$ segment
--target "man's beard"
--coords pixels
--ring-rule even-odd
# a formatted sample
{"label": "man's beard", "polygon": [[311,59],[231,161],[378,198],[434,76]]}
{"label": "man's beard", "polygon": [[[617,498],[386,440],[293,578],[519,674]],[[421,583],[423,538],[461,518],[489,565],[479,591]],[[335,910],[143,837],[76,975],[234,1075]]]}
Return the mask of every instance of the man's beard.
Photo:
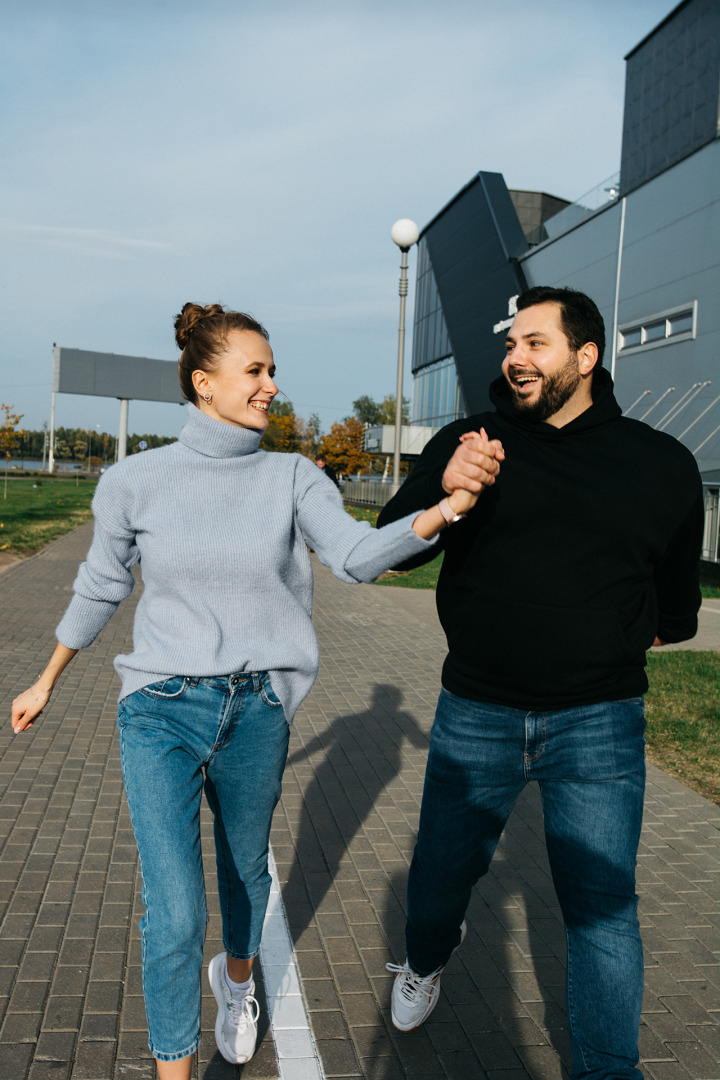
{"label": "man's beard", "polygon": [[552,375],[542,377],[540,392],[535,401],[525,401],[518,396],[515,385],[509,381],[512,403],[516,413],[524,418],[542,422],[557,413],[572,396],[581,382],[581,376],[578,369],[577,353],[573,351],[569,355],[567,362],[559,371]]}

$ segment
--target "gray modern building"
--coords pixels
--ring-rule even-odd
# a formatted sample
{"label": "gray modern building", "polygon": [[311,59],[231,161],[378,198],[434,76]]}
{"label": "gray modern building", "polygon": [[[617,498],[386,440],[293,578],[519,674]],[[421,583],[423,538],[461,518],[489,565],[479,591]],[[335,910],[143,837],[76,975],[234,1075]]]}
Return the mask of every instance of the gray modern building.
{"label": "gray modern building", "polygon": [[526,287],[541,284],[570,286],[591,294],[604,316],[608,333],[606,365],[614,375],[618,400],[626,412],[681,439],[695,455],[705,479],[720,480],[720,8],[717,0],[683,0],[627,57],[621,170],[572,205],[546,193],[509,191],[501,174],[480,171],[422,231],[419,243],[412,367],[414,377],[412,423],[437,427],[488,406],[487,387],[499,371],[505,330],[512,320],[514,297]]}

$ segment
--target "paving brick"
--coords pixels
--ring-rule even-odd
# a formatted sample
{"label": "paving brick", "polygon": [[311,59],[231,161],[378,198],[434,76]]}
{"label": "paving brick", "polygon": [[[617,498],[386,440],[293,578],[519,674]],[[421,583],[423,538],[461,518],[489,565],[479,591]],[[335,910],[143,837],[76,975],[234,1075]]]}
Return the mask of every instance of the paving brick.
{"label": "paving brick", "polygon": [[50,1031],[57,1031],[62,1030],[77,1031],[80,1023],[83,1006],[83,998],[79,996],[61,996],[56,993],[50,995],[44,1010],[43,1030]]}
{"label": "paving brick", "polygon": [[34,1043],[0,1043],[0,1076],[14,1079],[26,1076],[25,1075],[34,1053]]}
{"label": "paving brick", "polygon": [[668,1049],[690,1074],[694,1076],[696,1080],[716,1080],[720,1071],[717,1060],[711,1057],[699,1043],[683,1042],[668,1043]]}
{"label": "paving brick", "polygon": [[[81,1042],[78,1046],[72,1074],[72,1080],[105,1080],[105,1078],[112,1077],[116,1054],[116,1046],[112,1044],[85,1043]],[[125,1075],[140,1076],[139,1070],[133,1069],[132,1073],[128,1071]]]}
{"label": "paving brick", "polygon": [[27,1080],[66,1080],[71,1076],[72,1068],[72,1061],[41,1061],[35,1060],[31,1066],[28,1075]]}
{"label": "paving brick", "polygon": [[340,1077],[361,1076],[360,1065],[351,1043],[338,1040],[318,1040],[317,1046],[323,1062],[325,1073],[328,1078]]}
{"label": "paving brick", "polygon": [[695,1024],[712,1023],[711,1016],[689,995],[682,996],[665,996],[660,999],[661,1003],[674,1015],[686,1024]]}
{"label": "paving brick", "polygon": [[37,1042],[35,1053],[35,1061],[65,1061],[69,1062],[73,1060],[77,1036],[76,1031],[47,1031],[43,1030],[40,1035]]}
{"label": "paving brick", "polygon": [[37,1013],[11,1013],[6,1015],[0,1030],[0,1042],[7,1043],[35,1042],[38,1038],[42,1016]]}

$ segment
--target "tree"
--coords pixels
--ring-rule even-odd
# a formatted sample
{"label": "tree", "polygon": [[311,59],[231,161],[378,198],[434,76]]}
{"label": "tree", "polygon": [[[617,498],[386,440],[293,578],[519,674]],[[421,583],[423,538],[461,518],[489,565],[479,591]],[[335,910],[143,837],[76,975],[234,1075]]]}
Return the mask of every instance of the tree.
{"label": "tree", "polygon": [[380,407],[376,401],[368,395],[363,395],[353,402],[353,406],[354,416],[364,424],[371,426],[375,426],[381,423],[380,416]]}
{"label": "tree", "polygon": [[321,426],[319,417],[316,413],[312,413],[308,421],[299,420],[301,441],[301,445],[300,452],[305,456],[314,460],[318,453],[322,436],[321,431]]}
{"label": "tree", "polygon": [[273,403],[268,418],[268,426],[262,438],[262,448],[270,452],[293,453],[300,452],[301,444],[301,432],[298,427],[303,423],[295,415],[292,401]]}
{"label": "tree", "polygon": [[328,464],[334,468],[337,473],[347,475],[368,470],[371,462],[371,456],[364,451],[364,424],[356,417],[349,417],[344,422],[333,424],[329,433],[320,440],[320,450],[324,455]]}
{"label": "tree", "polygon": [[[383,400],[379,408],[379,424],[387,424],[394,425],[396,413],[396,395],[387,395]],[[409,399],[402,397],[401,422],[402,425],[409,425]]]}
{"label": "tree", "polygon": [[[372,426],[395,424],[396,399],[395,395],[386,395],[381,403],[376,402],[370,395],[363,395],[352,403],[355,417],[363,423]],[[403,396],[402,403],[402,424],[409,424],[409,400]]]}
{"label": "tree", "polygon": [[83,432],[80,432],[76,438],[73,445],[73,455],[76,460],[78,459],[82,461],[87,457],[88,451],[88,442],[87,438]]}
{"label": "tree", "polygon": [[7,484],[9,464],[14,450],[18,447],[24,432],[19,426],[23,414],[16,414],[12,412],[13,406],[2,404],[0,408],[4,414],[0,428],[0,451],[5,455],[4,499],[7,499]]}

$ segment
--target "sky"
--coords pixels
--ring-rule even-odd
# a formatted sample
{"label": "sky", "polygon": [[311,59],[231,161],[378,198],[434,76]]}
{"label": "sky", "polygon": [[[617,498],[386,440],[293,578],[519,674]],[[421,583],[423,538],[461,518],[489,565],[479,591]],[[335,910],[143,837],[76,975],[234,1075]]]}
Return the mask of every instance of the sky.
{"label": "sky", "polygon": [[[508,186],[577,198],[619,169],[624,83],[624,56],[674,8],[669,0],[504,0],[331,0],[2,0],[3,34],[0,43],[0,143],[3,147],[0,200],[0,400],[24,415],[23,427],[34,430],[50,419],[51,345],[176,360],[172,320],[185,301],[216,302],[250,312],[269,329],[282,391],[303,417],[318,413],[323,430],[352,412],[352,401],[364,394],[380,399],[396,390],[399,254],[389,235],[394,221],[407,216],[423,227],[480,170],[502,172]],[[118,431],[118,401],[83,395],[57,395],[56,425]],[[130,402],[129,431],[175,436],[185,417],[178,405]],[[409,397],[415,253],[411,251],[405,391]]]}

